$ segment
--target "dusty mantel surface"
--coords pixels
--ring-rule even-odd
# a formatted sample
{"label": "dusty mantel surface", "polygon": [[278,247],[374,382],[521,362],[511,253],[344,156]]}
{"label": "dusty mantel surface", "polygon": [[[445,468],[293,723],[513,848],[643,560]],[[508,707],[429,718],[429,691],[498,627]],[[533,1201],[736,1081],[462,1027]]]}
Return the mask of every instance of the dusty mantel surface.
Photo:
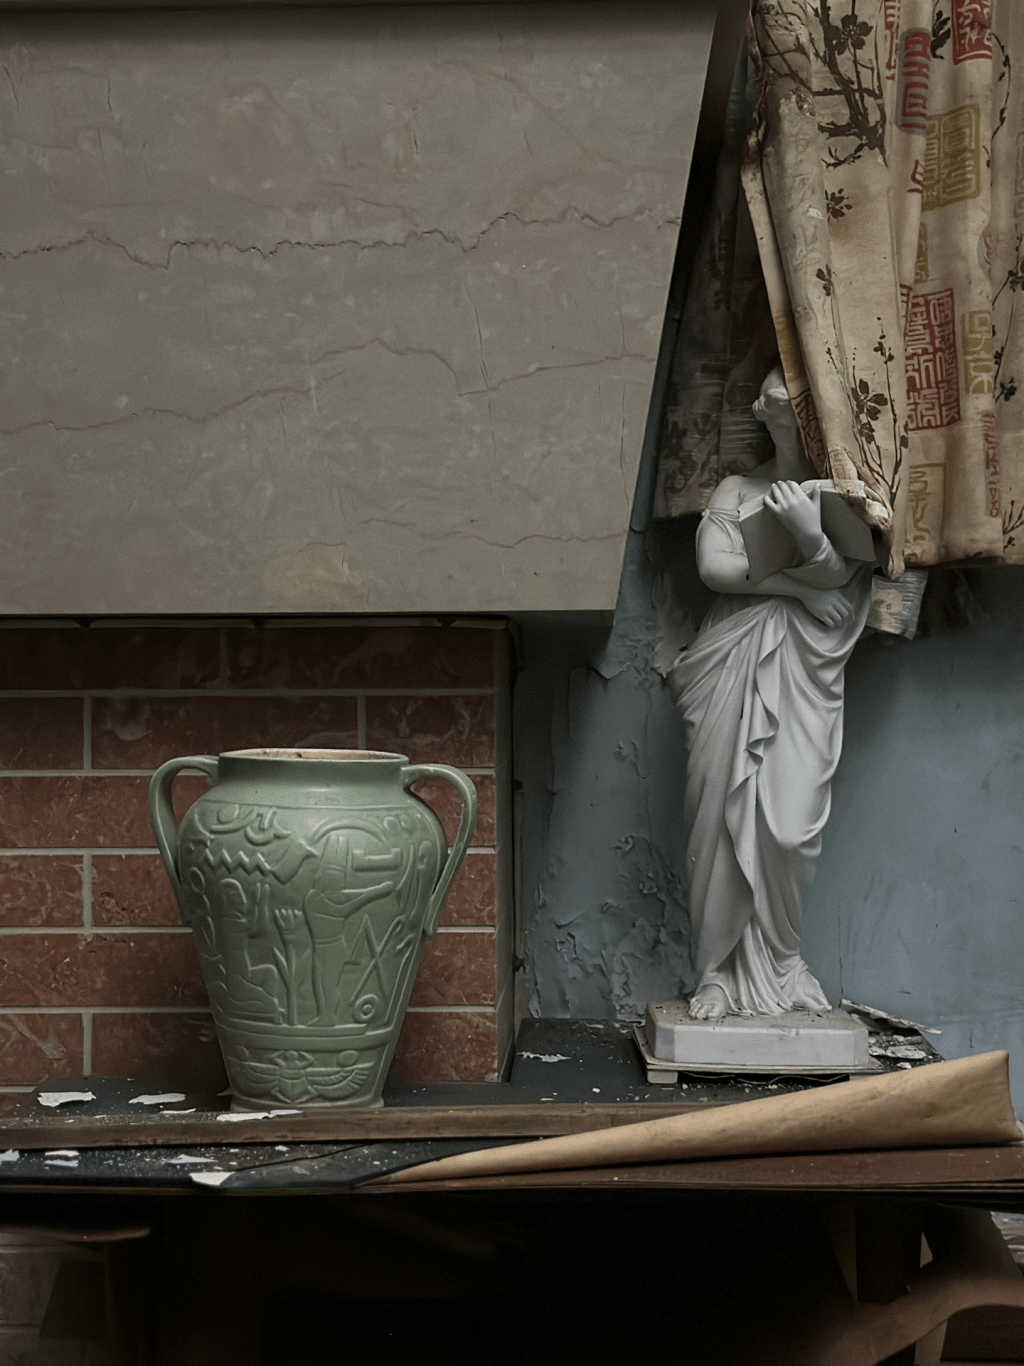
{"label": "dusty mantel surface", "polygon": [[167,12],[6,14],[2,22],[0,257],[0,613],[572,610],[613,607],[714,15],[712,2]]}

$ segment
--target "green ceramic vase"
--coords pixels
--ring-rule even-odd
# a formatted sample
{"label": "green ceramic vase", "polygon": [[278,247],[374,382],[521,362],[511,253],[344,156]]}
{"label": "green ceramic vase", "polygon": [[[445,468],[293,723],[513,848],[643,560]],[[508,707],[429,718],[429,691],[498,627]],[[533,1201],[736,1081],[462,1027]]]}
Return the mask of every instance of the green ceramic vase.
{"label": "green ceramic vase", "polygon": [[[154,774],[149,795],[154,832],[185,923],[192,928],[235,1101],[241,1108],[378,1104],[411,992],[424,938],[437,928],[445,895],[462,860],[475,824],[476,791],[469,777],[449,765],[410,765],[404,755],[360,751],[257,749],[169,760]],[[406,789],[425,776],[452,783],[461,798],[460,826],[450,851],[439,820],[427,804]],[[171,803],[172,779],[184,769],[202,770],[214,783],[176,826]]]}

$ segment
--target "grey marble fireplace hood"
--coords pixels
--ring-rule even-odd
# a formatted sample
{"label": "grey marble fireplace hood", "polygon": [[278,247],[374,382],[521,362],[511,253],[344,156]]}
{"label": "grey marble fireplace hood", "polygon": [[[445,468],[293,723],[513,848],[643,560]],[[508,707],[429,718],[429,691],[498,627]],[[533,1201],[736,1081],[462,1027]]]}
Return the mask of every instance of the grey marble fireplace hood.
{"label": "grey marble fireplace hood", "polygon": [[613,608],[714,20],[715,0],[290,8],[32,10],[0,12],[0,613],[42,615],[344,612],[551,612]]}

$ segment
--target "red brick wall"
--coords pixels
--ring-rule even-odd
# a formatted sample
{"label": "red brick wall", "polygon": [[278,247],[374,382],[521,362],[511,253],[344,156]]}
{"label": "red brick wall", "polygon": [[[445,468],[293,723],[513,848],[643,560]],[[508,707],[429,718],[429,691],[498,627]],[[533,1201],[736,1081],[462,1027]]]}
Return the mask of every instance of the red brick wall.
{"label": "red brick wall", "polygon": [[[9,628],[0,630],[0,1090],[27,1088],[55,1075],[159,1073],[169,1077],[221,1079],[221,1064],[190,932],[183,929],[148,826],[148,774],[168,757],[266,745],[293,745],[326,735],[320,743],[403,752],[415,762],[448,762],[468,770],[480,794],[480,814],[473,845],[445,907],[442,929],[426,946],[394,1067],[406,1080],[479,1080],[496,1078],[510,1047],[509,928],[505,782],[505,632],[481,627],[409,625],[266,627],[228,625]],[[416,789],[432,802],[451,836],[458,811],[449,786],[433,781]],[[175,784],[180,815],[206,782],[187,776]]]}

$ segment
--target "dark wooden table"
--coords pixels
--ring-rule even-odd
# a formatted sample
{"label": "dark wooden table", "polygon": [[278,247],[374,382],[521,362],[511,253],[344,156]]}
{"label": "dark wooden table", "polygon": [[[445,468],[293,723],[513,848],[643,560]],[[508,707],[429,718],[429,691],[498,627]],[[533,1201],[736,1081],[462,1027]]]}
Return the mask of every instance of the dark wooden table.
{"label": "dark wooden table", "polygon": [[[625,1036],[612,1026],[581,1025],[570,1041],[544,1035],[545,1021],[538,1025],[515,1084],[393,1093],[384,1109],[225,1118],[224,1099],[193,1097],[160,1110],[127,1104],[136,1091],[165,1089],[156,1081],[68,1079],[98,1092],[89,1105],[47,1110],[31,1095],[0,1106],[0,1204],[10,1220],[128,1219],[160,1229],[148,1254],[159,1268],[154,1283],[180,1285],[154,1307],[164,1331],[194,1320],[195,1332],[175,1363],[254,1361],[256,1324],[280,1286],[331,1316],[331,1286],[345,1286],[344,1312],[353,1315],[370,1245],[381,1268],[405,1256],[410,1276],[425,1274],[445,1254],[482,1313],[527,1320],[530,1306],[515,1299],[526,1267],[537,1266],[531,1296],[551,1298],[538,1324],[567,1350],[580,1347],[576,1335],[562,1341],[561,1294],[580,1306],[591,1360],[620,1359],[640,1331],[620,1308],[625,1294],[654,1355],[671,1351],[677,1339],[669,1317],[659,1338],[650,1321],[645,1260],[655,1252],[673,1265],[668,1281],[650,1280],[650,1297],[702,1319],[760,1295],[767,1315],[790,1293],[789,1319],[776,1325],[778,1341],[788,1341],[829,1304],[840,1315],[848,1299],[833,1253],[845,1245],[860,1307],[896,1305],[919,1266],[922,1230],[944,1218],[980,1219],[980,1210],[1024,1211],[1024,1148],[1016,1146],[743,1157],[388,1185],[380,1175],[470,1148],[628,1124],[758,1098],[766,1086],[696,1082],[664,1090],[649,1087]],[[221,1307],[226,1275],[240,1309],[225,1326]],[[511,1281],[503,1267],[521,1244],[530,1249]],[[573,1054],[557,1069],[535,1060],[537,1055]],[[912,1348],[889,1356],[891,1366],[912,1361]],[[408,1303],[422,1305],[433,1291],[420,1286]],[[601,1317],[610,1304],[620,1305],[613,1325]],[[411,1334],[425,1311],[409,1309]],[[321,1349],[311,1337],[306,1359]],[[305,1266],[297,1289],[292,1269]]]}

